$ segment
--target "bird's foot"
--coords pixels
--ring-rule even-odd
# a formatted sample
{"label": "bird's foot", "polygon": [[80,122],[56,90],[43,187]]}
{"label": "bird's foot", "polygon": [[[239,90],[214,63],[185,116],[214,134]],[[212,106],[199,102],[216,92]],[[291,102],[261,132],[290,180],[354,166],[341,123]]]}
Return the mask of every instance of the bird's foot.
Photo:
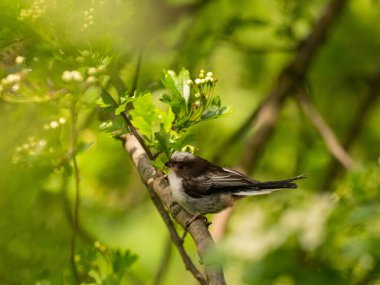
{"label": "bird's foot", "polygon": [[197,214],[195,215],[187,221],[185,226],[184,231],[181,238],[182,243],[183,243],[188,231],[188,229],[193,222],[198,219],[204,219],[204,222],[207,227],[213,223],[209,222],[207,218],[201,214]]}
{"label": "bird's foot", "polygon": [[186,222],[186,229],[188,229],[191,224],[196,220],[201,218],[204,219],[204,222],[207,227],[213,223],[209,222],[207,218],[201,214],[197,214],[195,215],[190,219]]}

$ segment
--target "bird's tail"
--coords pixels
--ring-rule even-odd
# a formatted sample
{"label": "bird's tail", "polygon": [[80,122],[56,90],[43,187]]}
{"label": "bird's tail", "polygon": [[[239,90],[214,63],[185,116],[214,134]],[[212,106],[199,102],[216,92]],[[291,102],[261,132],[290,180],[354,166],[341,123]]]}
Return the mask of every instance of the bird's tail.
{"label": "bird's tail", "polygon": [[255,183],[252,187],[243,190],[236,193],[233,195],[242,196],[261,195],[270,193],[273,191],[281,190],[286,189],[298,188],[298,186],[294,181],[301,179],[306,178],[306,175],[302,174],[304,175],[299,175],[289,179],[283,180],[274,181],[260,182]]}

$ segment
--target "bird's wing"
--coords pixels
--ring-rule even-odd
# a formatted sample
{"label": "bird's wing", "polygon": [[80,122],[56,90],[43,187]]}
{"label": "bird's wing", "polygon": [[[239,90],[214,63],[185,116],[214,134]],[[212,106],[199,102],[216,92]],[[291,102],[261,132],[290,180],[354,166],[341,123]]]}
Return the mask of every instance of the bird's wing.
{"label": "bird's wing", "polygon": [[216,171],[212,172],[208,175],[211,185],[210,186],[210,191],[215,191],[217,192],[225,190],[231,190],[245,188],[254,188],[256,184],[260,181],[256,181],[237,171],[227,168],[221,168],[220,171]]}
{"label": "bird's wing", "polygon": [[259,182],[252,179],[237,171],[231,169],[218,167],[218,168],[213,170],[204,175],[197,177],[186,178],[183,180],[183,184],[185,192],[190,196],[195,198],[199,198],[203,196],[223,192],[234,192],[243,189],[255,189],[255,184]]}

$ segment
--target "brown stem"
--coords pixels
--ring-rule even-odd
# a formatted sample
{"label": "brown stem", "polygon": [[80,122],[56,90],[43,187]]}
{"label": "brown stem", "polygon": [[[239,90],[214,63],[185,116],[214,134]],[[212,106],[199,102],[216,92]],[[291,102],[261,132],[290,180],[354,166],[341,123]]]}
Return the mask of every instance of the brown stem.
{"label": "brown stem", "polygon": [[334,132],[325,121],[319,113],[314,107],[306,95],[304,89],[301,89],[298,98],[305,113],[309,118],[319,133],[322,138],[325,142],[328,149],[333,157],[346,169],[351,169],[354,163],[350,156],[339,142]]}
{"label": "brown stem", "polygon": [[[348,151],[351,147],[361,130],[366,121],[367,116],[370,110],[374,105],[374,103],[380,95],[380,64],[375,73],[370,80],[368,92],[366,96],[359,104],[359,106],[355,115],[345,138],[343,141],[343,145],[344,149]],[[336,177],[341,170],[340,166],[336,160],[333,160],[329,165],[326,178],[323,184],[323,189],[330,189],[333,182]]]}
{"label": "brown stem", "polygon": [[160,265],[155,277],[153,284],[155,285],[159,285],[163,283],[164,278],[165,274],[167,271],[171,257],[172,257],[172,243],[171,239],[167,239],[167,241],[165,241],[165,246],[163,251],[163,255],[160,261]]}
{"label": "brown stem", "polygon": [[[157,173],[147,156],[143,148],[138,141],[133,135],[125,135],[125,148],[130,155],[135,166],[139,173],[142,180],[147,187],[149,195],[160,213],[169,231],[172,241],[177,248],[181,256],[186,267],[201,284],[210,284],[214,285],[225,284],[223,269],[217,265],[205,263],[204,268],[207,280],[203,276],[194,265],[183,247],[183,242],[178,235],[170,217],[164,206],[169,209],[175,220],[185,229],[186,223],[192,216],[179,206],[172,206],[174,201],[171,195],[171,191],[166,178],[162,174]],[[200,220],[196,220],[189,226],[188,230],[195,243],[201,260],[205,262],[205,257],[207,253],[214,245],[213,241],[205,223]]]}

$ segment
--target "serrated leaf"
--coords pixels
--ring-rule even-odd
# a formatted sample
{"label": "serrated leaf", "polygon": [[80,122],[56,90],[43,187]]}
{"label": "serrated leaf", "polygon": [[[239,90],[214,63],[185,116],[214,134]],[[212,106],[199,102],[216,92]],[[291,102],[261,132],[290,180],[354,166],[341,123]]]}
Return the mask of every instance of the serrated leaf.
{"label": "serrated leaf", "polygon": [[164,71],[164,76],[162,80],[162,82],[165,88],[169,90],[172,94],[172,95],[177,97],[181,97],[181,94],[177,87],[178,83],[178,78],[175,72],[171,70],[167,70],[169,71]]}
{"label": "serrated leaf", "polygon": [[181,95],[184,99],[187,105],[190,95],[190,87],[187,83],[190,79],[190,75],[188,70],[183,68],[179,74],[176,86],[179,91]]}
{"label": "serrated leaf", "polygon": [[134,100],[134,108],[129,113],[131,114],[132,118],[133,125],[139,130],[141,134],[149,138],[152,138],[154,132],[154,128],[158,126],[159,118],[157,110],[155,105],[153,101],[151,93],[147,93],[147,94]]}
{"label": "serrated leaf", "polygon": [[166,132],[166,131],[162,129],[158,132],[157,132],[154,134],[155,138],[156,139],[158,144],[157,147],[159,151],[163,151],[169,158],[171,151],[170,145],[171,137],[171,136],[170,132]]}
{"label": "serrated leaf", "polygon": [[119,115],[125,111],[128,103],[128,101],[125,101],[125,102],[119,105],[115,110],[115,115]]}
{"label": "serrated leaf", "polygon": [[113,120],[111,120],[105,121],[100,123],[99,127],[100,131],[102,131],[108,133],[109,133],[121,130],[122,129],[125,127],[125,123],[122,117],[117,117]]}
{"label": "serrated leaf", "polygon": [[167,94],[165,93],[158,99],[164,103],[169,104],[170,104],[172,100],[170,96]]}
{"label": "serrated leaf", "polygon": [[172,127],[172,124],[175,118],[175,116],[170,107],[169,109],[166,113],[164,112],[160,112],[161,119],[160,120],[160,124],[161,128],[162,128],[166,131],[170,131]]}
{"label": "serrated leaf", "polygon": [[104,89],[100,94],[101,97],[96,101],[100,107],[107,107],[109,106],[116,107],[117,105],[115,101],[111,95],[107,92]]}
{"label": "serrated leaf", "polygon": [[219,108],[215,110],[208,110],[201,114],[201,120],[207,120],[214,119],[228,112],[229,108],[225,106],[220,108]]}
{"label": "serrated leaf", "polygon": [[216,96],[213,98],[212,105],[219,107],[221,106],[221,100],[219,96]]}
{"label": "serrated leaf", "polygon": [[112,264],[114,273],[118,273],[123,272],[133,264],[137,259],[137,255],[132,254],[129,250],[122,252],[121,250],[117,250],[112,253],[113,257]]}

